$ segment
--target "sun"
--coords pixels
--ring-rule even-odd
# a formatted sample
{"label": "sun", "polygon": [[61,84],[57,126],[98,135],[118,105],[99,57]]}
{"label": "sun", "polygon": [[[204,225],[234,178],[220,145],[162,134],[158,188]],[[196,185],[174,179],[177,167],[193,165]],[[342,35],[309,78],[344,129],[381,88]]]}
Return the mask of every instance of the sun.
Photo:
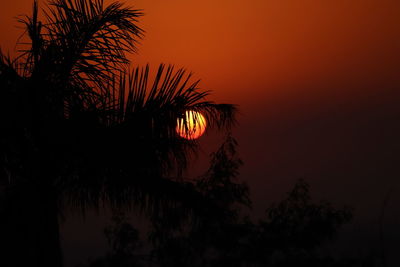
{"label": "sun", "polygon": [[176,130],[179,135],[180,136],[184,138],[189,140],[193,140],[198,138],[204,134],[207,125],[205,117],[200,113],[196,111],[189,110],[185,112],[185,119],[183,118],[178,118],[177,121],[177,125]]}

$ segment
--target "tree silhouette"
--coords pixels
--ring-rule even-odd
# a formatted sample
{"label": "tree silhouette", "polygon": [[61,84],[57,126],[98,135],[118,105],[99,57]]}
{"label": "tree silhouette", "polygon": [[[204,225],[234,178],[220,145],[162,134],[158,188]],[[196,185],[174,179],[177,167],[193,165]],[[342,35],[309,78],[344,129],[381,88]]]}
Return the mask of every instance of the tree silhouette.
{"label": "tree silhouette", "polygon": [[150,238],[154,246],[152,255],[161,266],[239,266],[244,251],[243,246],[244,239],[248,233],[248,223],[241,218],[240,207],[249,208],[251,204],[247,184],[236,182],[242,162],[236,153],[237,141],[229,135],[226,140],[214,154],[212,152],[210,166],[207,172],[195,182],[195,187],[212,205],[195,220],[190,221],[178,216],[176,220],[183,220],[185,224],[171,224],[171,220],[164,220],[158,217],[153,220],[153,231]]}
{"label": "tree silhouette", "polygon": [[112,217],[113,224],[107,226],[104,231],[107,241],[111,248],[111,252],[104,257],[102,257],[88,263],[88,265],[83,265],[81,266],[100,267],[130,267],[147,266],[141,263],[145,260],[143,256],[137,254],[137,250],[141,248],[141,241],[139,237],[139,231],[130,224],[128,222],[128,217],[123,212],[115,211]]}
{"label": "tree silhouette", "polygon": [[[10,266],[51,266],[62,266],[58,229],[58,213],[67,205],[84,211],[89,207],[101,208],[103,203],[116,207],[137,207],[150,214],[179,205],[188,213],[202,198],[189,184],[179,181],[179,175],[197,146],[196,142],[179,138],[175,130],[177,119],[182,118],[187,110],[199,111],[206,117],[209,126],[226,130],[234,121],[235,106],[226,104],[218,104],[205,100],[209,93],[197,90],[198,82],[190,83],[190,75],[186,75],[184,70],[174,71],[173,67],[160,66],[151,87],[148,88],[149,68],[134,68],[130,72],[126,53],[136,52],[138,41],[143,37],[143,31],[137,24],[142,11],[123,6],[119,1],[106,6],[102,0],[52,0],[44,12],[44,22],[39,21],[37,0],[33,4],[33,14],[19,19],[25,26],[25,33],[29,40],[14,60],[0,52],[0,100],[1,190],[4,202],[1,212],[5,219],[0,225],[5,237],[2,242],[7,243]],[[30,253],[32,257],[28,259],[17,255]]]}
{"label": "tree silhouette", "polygon": [[[221,176],[216,175],[215,169],[232,170],[228,172],[223,171],[224,192],[239,192],[231,189],[236,187],[247,188],[242,184],[226,177],[234,178],[238,159],[226,152],[226,145],[215,153],[210,170],[195,186],[198,191],[210,196],[215,205],[219,208],[207,213],[195,221],[191,221],[184,217],[177,215],[177,220],[183,220],[184,224],[171,224],[170,214],[155,218],[152,231],[149,238],[153,245],[153,250],[149,256],[137,254],[138,235],[129,233],[132,228],[126,221],[115,220],[113,225],[107,227],[106,235],[109,240],[109,233],[113,232],[112,254],[93,261],[87,266],[95,267],[124,266],[164,266],[255,266],[289,267],[294,266],[337,267],[348,267],[375,266],[373,259],[335,258],[328,254],[322,254],[319,250],[323,244],[334,238],[341,225],[349,221],[351,216],[351,211],[347,208],[336,209],[330,202],[314,202],[310,197],[309,186],[303,179],[297,182],[286,198],[276,204],[271,205],[266,211],[266,217],[257,223],[253,223],[248,217],[243,217],[239,209],[243,204],[248,205],[247,201],[243,202],[248,196],[247,190],[240,190],[240,194],[221,194],[221,197],[211,192],[219,191]],[[119,257],[116,248],[128,249]],[[226,195],[237,196],[226,202]],[[208,184],[206,188],[202,185],[204,181]]]}
{"label": "tree silhouette", "polygon": [[260,228],[259,235],[254,243],[256,249],[260,255],[266,256],[262,261],[273,266],[290,266],[296,264],[296,266],[329,266],[330,262],[325,262],[326,259],[318,257],[317,250],[321,245],[335,237],[339,228],[344,224],[350,221],[352,217],[352,212],[350,208],[346,207],[339,209],[333,207],[331,203],[326,201],[314,202],[311,198],[309,190],[309,185],[301,178],[283,201],[272,205],[266,210],[266,218],[260,222]]}
{"label": "tree silhouette", "polygon": [[245,184],[236,181],[242,163],[236,154],[237,143],[232,137],[228,137],[226,141],[212,156],[210,167],[206,174],[195,182],[196,189],[208,200],[213,204],[214,209],[210,209],[195,221],[187,221],[183,227],[179,224],[170,225],[172,221],[157,217],[153,224],[154,230],[151,239],[154,245],[153,255],[160,266],[332,266],[357,266],[358,262],[341,262],[318,254],[318,248],[335,237],[339,228],[344,224],[350,221],[352,214],[351,210],[346,207],[339,209],[335,208],[331,203],[326,201],[316,202],[311,199],[308,183],[301,179],[296,183],[285,199],[269,207],[266,211],[266,218],[254,224],[248,217],[244,217],[241,208],[247,208],[251,207],[248,188]]}

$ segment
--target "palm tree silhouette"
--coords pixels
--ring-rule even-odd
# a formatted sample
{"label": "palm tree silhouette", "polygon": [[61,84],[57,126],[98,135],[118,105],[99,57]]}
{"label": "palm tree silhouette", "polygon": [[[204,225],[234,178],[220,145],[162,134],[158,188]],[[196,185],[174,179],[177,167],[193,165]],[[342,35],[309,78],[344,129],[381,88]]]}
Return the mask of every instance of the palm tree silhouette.
{"label": "palm tree silhouette", "polygon": [[[62,266],[58,229],[58,214],[67,204],[85,211],[88,207],[101,208],[104,203],[113,206],[138,207],[145,212],[152,213],[173,207],[188,213],[199,207],[201,196],[195,192],[192,185],[179,178],[192,153],[196,151],[197,142],[177,137],[176,128],[177,118],[185,119],[185,111],[190,110],[201,112],[206,118],[209,126],[223,130],[229,128],[234,121],[235,106],[227,104],[218,104],[205,100],[210,92],[200,92],[197,88],[198,82],[190,83],[191,75],[186,75],[185,70],[160,65],[151,86],[149,84],[149,67],[129,69],[127,53],[137,52],[137,45],[144,32],[137,24],[142,12],[115,2],[107,6],[100,0],[52,0],[44,12],[45,24],[39,20],[37,0],[33,4],[33,14],[19,19],[25,26],[25,34],[29,39],[15,59],[0,52],[0,87],[1,193],[5,200],[0,212],[7,218],[0,226],[8,243],[10,259],[16,255],[32,252],[29,266]],[[24,265],[29,260],[19,257],[12,266]],[[27,242],[20,243],[28,235]]]}

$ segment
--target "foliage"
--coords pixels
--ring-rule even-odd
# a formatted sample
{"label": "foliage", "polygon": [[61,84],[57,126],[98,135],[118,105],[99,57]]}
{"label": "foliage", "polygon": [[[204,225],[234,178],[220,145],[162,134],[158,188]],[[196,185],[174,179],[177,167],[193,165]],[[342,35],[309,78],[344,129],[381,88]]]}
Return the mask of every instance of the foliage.
{"label": "foliage", "polygon": [[[181,224],[171,225],[171,213],[167,214],[165,218],[154,218],[153,223],[154,229],[149,238],[155,246],[152,254],[162,266],[170,266],[174,264],[178,266],[186,266],[190,263],[191,266],[206,266],[210,252],[216,257],[228,259],[229,254],[233,255],[235,248],[231,246],[236,244],[239,233],[242,227],[239,223],[238,205],[247,207],[251,206],[247,184],[236,182],[239,168],[243,162],[236,156],[236,150],[237,142],[229,135],[226,140],[217,151],[211,155],[211,161],[210,166],[206,174],[198,179],[195,183],[195,188],[204,198],[203,206],[206,208],[195,221],[187,221],[182,228]],[[177,228],[176,225],[181,226]]]}
{"label": "foliage", "polygon": [[248,187],[243,183],[236,183],[235,181],[239,173],[239,169],[243,163],[236,153],[237,142],[233,137],[229,135],[226,140],[216,152],[211,155],[212,158],[209,169],[203,177],[197,181],[197,186],[202,193],[208,198],[225,208],[232,208],[233,205],[237,203],[249,207],[251,206],[251,202],[249,198],[249,194]]}
{"label": "foliage", "polygon": [[94,267],[134,267],[143,266],[141,263],[143,260],[137,252],[141,247],[141,244],[138,230],[133,227],[128,221],[129,218],[122,212],[118,211],[114,211],[112,218],[112,224],[108,226],[104,229],[104,234],[111,249],[111,252],[104,257],[88,262],[87,266]]}
{"label": "foliage", "polygon": [[[32,15],[19,18],[26,30],[21,40],[29,39],[26,43],[20,43],[20,54],[14,59],[0,51],[0,175],[1,197],[6,201],[1,206],[7,220],[1,222],[0,228],[7,229],[31,211],[32,207],[23,203],[35,203],[39,215],[29,224],[22,219],[26,227],[44,235],[42,239],[34,238],[24,241],[29,246],[42,251],[35,255],[42,258],[29,264],[33,266],[62,266],[62,261],[58,233],[58,217],[67,206],[84,213],[88,208],[102,209],[106,203],[114,208],[137,209],[150,215],[161,213],[178,206],[183,214],[192,215],[204,197],[188,183],[181,180],[180,176],[192,154],[197,151],[197,143],[179,138],[175,130],[177,120],[182,117],[187,109],[203,112],[210,126],[226,132],[233,123],[236,107],[229,104],[217,104],[206,99],[210,93],[200,91],[197,86],[198,82],[190,82],[190,77],[183,69],[175,71],[172,66],[167,68],[161,63],[151,88],[147,86],[150,74],[149,67],[130,70],[127,54],[137,51],[137,46],[144,33],[138,25],[138,19],[143,15],[141,11],[117,2],[106,5],[103,0],[50,0],[40,22],[38,1],[34,1]],[[43,250],[52,255],[53,262],[44,263]],[[10,251],[18,251],[18,245],[9,247]],[[19,192],[27,190],[31,192],[28,197]],[[17,213],[15,207],[22,207]]]}
{"label": "foliage", "polygon": [[[236,152],[237,142],[229,135],[226,140],[216,152],[211,155],[210,167],[206,173],[194,182],[194,189],[203,196],[206,201],[201,204],[205,207],[195,220],[191,220],[178,209],[174,212],[170,212],[152,217],[152,229],[148,238],[152,246],[151,255],[141,257],[140,262],[145,266],[267,266],[348,267],[373,266],[373,261],[368,261],[353,259],[336,259],[327,254],[321,254],[319,250],[323,245],[333,239],[342,225],[350,221],[352,216],[352,210],[346,207],[338,209],[326,201],[314,202],[310,195],[309,185],[302,179],[298,180],[294,187],[281,202],[272,204],[266,211],[266,216],[256,224],[247,217],[243,216],[243,208],[249,209],[251,205],[248,188],[244,183],[238,183],[239,168],[242,163]],[[119,245],[112,244],[113,252],[118,247],[128,248],[127,243],[137,244],[137,235],[124,234],[128,228],[122,227],[121,220],[115,220],[115,226],[107,228],[113,230],[106,233],[113,233],[114,239]],[[139,257],[131,253],[129,258],[125,258],[125,264]],[[132,241],[127,241],[116,237],[123,235]],[[137,250],[133,248],[131,252]]]}
{"label": "foliage", "polygon": [[121,212],[113,215],[112,220],[114,223],[114,225],[105,228],[104,233],[106,237],[108,242],[115,254],[129,255],[133,251],[140,245],[138,243],[139,239],[139,235],[138,231],[129,224],[125,215]]}
{"label": "foliage", "polygon": [[312,203],[309,191],[309,186],[304,180],[300,179],[296,184],[291,192],[288,193],[288,197],[280,203],[272,205],[266,212],[267,216],[266,220],[262,223],[265,234],[271,235],[270,238],[274,240],[277,247],[281,246],[288,248],[302,248],[311,250],[319,246],[326,240],[333,238],[338,228],[343,224],[351,220],[352,214],[350,208],[336,209],[329,203],[325,201],[318,203]]}
{"label": "foliage", "polygon": [[[216,104],[205,99],[210,93],[198,91],[197,82],[190,82],[191,75],[187,75],[183,69],[175,71],[172,66],[166,67],[161,63],[150,89],[148,83],[150,70],[148,66],[144,68],[137,67],[129,71],[127,53],[135,52],[144,32],[137,24],[142,12],[117,2],[105,5],[103,0],[52,0],[44,13],[45,22],[39,21],[38,3],[34,1],[32,15],[20,18],[30,40],[21,51],[21,55],[14,60],[0,53],[0,120],[2,129],[0,138],[4,153],[1,158],[7,174],[1,177],[4,185],[16,182],[17,177],[27,179],[41,187],[43,182],[56,189],[59,203],[84,210],[91,206],[100,208],[103,201],[114,205],[137,206],[149,212],[155,211],[164,203],[167,208],[179,199],[181,189],[189,190],[191,188],[176,182],[191,156],[196,150],[197,143],[179,138],[175,130],[177,119],[182,117],[186,110],[196,110],[202,112],[210,125],[226,131],[234,121],[235,106],[227,104]],[[166,192],[158,189],[170,187],[172,191]]]}
{"label": "foliage", "polygon": [[[207,214],[198,224],[190,224],[187,220],[184,227],[171,229],[171,225],[167,223],[171,219],[168,214],[163,217],[153,221],[153,231],[150,236],[153,246],[153,250],[149,257],[141,257],[142,264],[146,266],[268,266],[276,267],[281,266],[349,267],[374,266],[372,259],[336,259],[328,255],[319,253],[319,248],[336,236],[341,225],[349,221],[352,215],[348,208],[337,209],[327,202],[316,203],[311,201],[308,184],[303,180],[299,180],[288,194],[287,198],[267,209],[265,218],[258,223],[253,223],[249,218],[240,216],[232,218],[232,209],[239,216],[238,207],[233,208],[232,204],[237,202],[239,198],[224,207],[220,206],[219,216]],[[212,202],[216,205],[222,203],[213,196]],[[201,191],[205,188],[196,186],[197,190]],[[120,229],[120,235],[124,232],[121,227],[113,229]],[[132,241],[137,242],[134,237]]]}
{"label": "foliage", "polygon": [[[313,202],[310,196],[309,185],[303,180],[299,180],[288,194],[287,198],[278,203],[273,205],[266,210],[266,218],[255,224],[247,217],[243,217],[243,211],[240,207],[250,208],[249,192],[246,185],[235,181],[242,163],[236,154],[237,143],[232,137],[228,137],[226,141],[217,152],[213,153],[210,167],[206,174],[196,182],[196,189],[204,195],[217,208],[207,211],[198,221],[190,223],[186,222],[185,226],[171,229],[171,225],[165,223],[171,220],[170,214],[155,220],[153,224],[154,230],[150,237],[154,245],[153,256],[160,266],[341,266],[339,262],[329,257],[318,254],[318,249],[326,242],[335,237],[339,228],[351,219],[352,212],[349,208],[336,209],[328,202]],[[343,266],[353,266],[349,263],[343,263]]]}
{"label": "foliage", "polygon": [[266,218],[260,222],[259,236],[256,240],[256,248],[265,255],[271,255],[263,260],[267,263],[279,265],[293,263],[302,263],[308,266],[322,264],[317,262],[325,260],[318,257],[317,253],[317,249],[325,243],[335,237],[339,228],[344,224],[350,221],[352,217],[352,210],[346,207],[339,209],[334,208],[331,203],[324,201],[317,203],[312,201],[309,190],[309,186],[304,180],[300,179],[288,194],[287,198],[280,202],[272,205],[266,211]]}

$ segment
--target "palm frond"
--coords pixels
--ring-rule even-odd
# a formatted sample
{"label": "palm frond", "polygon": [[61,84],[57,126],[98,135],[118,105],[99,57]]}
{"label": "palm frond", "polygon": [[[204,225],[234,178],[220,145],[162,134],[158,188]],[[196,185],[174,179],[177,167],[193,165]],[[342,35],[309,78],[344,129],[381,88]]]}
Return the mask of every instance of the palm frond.
{"label": "palm frond", "polygon": [[107,87],[108,95],[103,95],[101,108],[97,107],[91,111],[99,118],[101,127],[97,127],[95,134],[86,124],[79,126],[81,133],[87,128],[87,139],[70,147],[71,151],[80,155],[68,155],[67,150],[62,151],[71,159],[80,159],[80,161],[68,165],[79,164],[72,169],[80,171],[76,175],[59,181],[73,206],[80,207],[84,210],[90,206],[98,207],[102,201],[116,205],[132,207],[137,206],[146,211],[157,211],[170,207],[189,209],[190,205],[200,205],[197,200],[186,197],[187,192],[197,193],[190,189],[190,184],[182,180],[181,176],[191,157],[196,151],[198,143],[194,140],[189,140],[179,137],[176,128],[178,119],[183,117],[186,110],[194,110],[204,114],[210,127],[224,127],[227,132],[234,121],[236,106],[227,104],[221,105],[205,100],[209,93],[198,90],[198,81],[190,81],[191,77],[182,69],[175,70],[173,66],[166,66],[161,63],[151,83],[149,66],[142,68],[138,67],[128,74],[120,73]]}
{"label": "palm frond", "polygon": [[[140,117],[146,117],[153,122],[151,124],[153,133],[161,137],[176,138],[176,124],[179,118],[186,121],[185,112],[189,110],[196,111],[202,114],[206,117],[208,125],[212,127],[225,128],[229,129],[235,122],[235,118],[236,106],[229,104],[217,104],[205,99],[211,91],[201,91],[198,87],[199,81],[190,82],[192,74],[187,75],[184,69],[175,70],[171,65],[167,67],[162,63],[158,69],[151,86],[148,85],[149,81],[150,70],[148,64],[145,68],[139,67],[135,68],[129,75],[121,74],[118,81],[114,81],[108,88],[109,94],[104,99],[104,104],[110,112],[108,120],[108,124],[125,123]],[[199,120],[195,118],[195,122]]]}
{"label": "palm frond", "polygon": [[[17,80],[22,78],[21,77],[18,72],[18,61],[16,60],[12,60],[10,56],[3,53],[1,49],[0,50],[0,81],[9,83],[13,80]],[[1,89],[5,89],[6,84],[3,83]]]}
{"label": "palm frond", "polygon": [[143,35],[143,30],[137,26],[138,19],[142,14],[141,10],[136,10],[129,7],[124,7],[120,2],[115,2],[105,7],[103,0],[94,0],[90,1],[82,0],[55,0],[50,3],[50,8],[45,12],[48,23],[45,26],[47,33],[46,37],[51,45],[56,45],[60,51],[56,51],[62,56],[62,67],[66,69],[67,73],[71,72],[71,77],[73,77],[78,84],[90,82],[103,85],[115,71],[120,71],[128,61],[125,54],[128,52],[136,52],[138,41]]}
{"label": "palm frond", "polygon": [[[22,54],[17,58],[17,60],[24,57],[24,65],[22,69],[24,77],[30,75],[34,67],[38,65],[40,55],[43,53],[44,46],[44,42],[42,34],[42,23],[38,19],[38,4],[37,0],[33,1],[32,14],[31,16],[27,16],[20,17],[17,21],[25,26],[25,30],[24,34],[28,34],[29,38],[30,38],[31,42],[28,49],[21,49]],[[24,37],[22,35],[20,38]]]}
{"label": "palm frond", "polygon": [[33,105],[40,107],[49,107],[47,111],[42,108],[44,114],[58,114],[59,118],[68,118],[74,113],[95,109],[102,101],[103,95],[107,95],[106,86],[115,74],[124,70],[128,61],[125,53],[136,52],[138,41],[143,35],[143,30],[137,26],[139,18],[143,13],[139,10],[124,6],[121,2],[114,2],[108,5],[104,5],[104,0],[51,0],[44,15],[45,23],[39,22],[39,10],[37,0],[33,4],[33,12],[31,16],[20,17],[19,21],[26,27],[25,33],[30,39],[29,48],[19,50],[23,53],[14,61],[24,63],[17,66],[21,76],[29,80],[28,86],[31,95],[35,95],[39,102]]}
{"label": "palm frond", "polygon": [[[24,89],[25,80],[24,79],[19,72],[20,68],[20,64],[17,60],[12,60],[9,55],[4,55],[0,48],[0,128],[5,129],[11,127],[11,125],[22,125],[21,118],[22,120],[21,114],[25,107],[23,104],[26,104],[26,95]],[[0,136],[5,132],[2,129]]]}
{"label": "palm frond", "polygon": [[[153,81],[149,86],[150,69],[148,64],[145,68],[137,67],[128,75],[122,74],[118,76],[119,80],[109,85],[108,94],[103,100],[103,112],[105,125],[123,127],[139,140],[158,148],[157,154],[161,156],[159,162],[164,162],[167,167],[182,166],[177,169],[184,169],[190,156],[197,144],[196,140],[187,140],[179,136],[177,132],[177,121],[183,121],[183,125],[187,125],[185,111],[197,111],[206,118],[208,127],[228,130],[235,122],[236,106],[228,104],[217,104],[206,99],[209,93],[201,91],[198,87],[199,81],[190,82],[191,74],[186,75],[186,71],[182,68],[175,71],[174,67],[161,64],[158,69]],[[200,120],[194,116],[194,127],[199,127]],[[188,135],[192,129],[184,128]]]}
{"label": "palm frond", "polygon": [[19,22],[23,23],[31,41],[28,48],[20,50],[22,54],[17,58],[24,61],[24,77],[30,77],[37,83],[34,87],[38,84],[48,84],[45,86],[56,88],[65,100],[68,106],[74,97],[88,105],[97,105],[98,99],[102,94],[106,94],[105,86],[114,74],[126,68],[128,62],[126,54],[137,51],[138,40],[143,37],[143,30],[137,26],[139,17],[143,15],[141,11],[125,6],[119,2],[114,2],[109,5],[105,5],[103,0],[54,0],[49,2],[48,9],[44,11],[45,23],[38,21],[38,3],[34,1],[32,15],[20,18]]}
{"label": "palm frond", "polygon": [[63,204],[71,207],[76,210],[80,211],[84,214],[89,208],[100,209],[106,205],[115,208],[130,210],[135,210],[152,216],[158,214],[176,209],[180,209],[182,213],[188,215],[195,211],[200,212],[202,208],[206,206],[205,199],[194,187],[192,183],[186,182],[176,182],[172,180],[159,177],[146,175],[142,176],[133,176],[131,174],[120,172],[108,173],[100,180],[96,177],[97,183],[93,183],[92,178],[86,176],[86,186],[82,183],[81,176],[79,182],[70,180],[63,187],[62,196]]}

